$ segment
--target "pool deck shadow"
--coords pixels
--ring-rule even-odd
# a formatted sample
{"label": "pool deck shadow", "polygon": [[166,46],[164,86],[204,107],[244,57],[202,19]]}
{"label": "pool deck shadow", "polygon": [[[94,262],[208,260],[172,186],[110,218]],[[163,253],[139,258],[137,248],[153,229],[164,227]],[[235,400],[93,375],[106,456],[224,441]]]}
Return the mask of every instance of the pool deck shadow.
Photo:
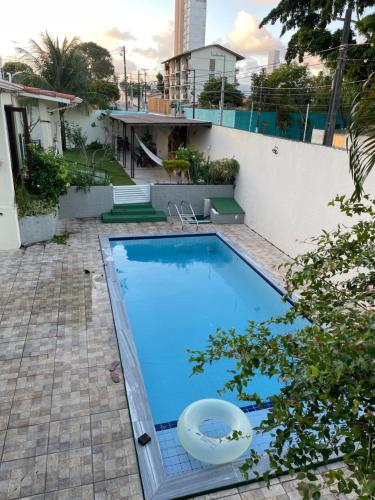
{"label": "pool deck shadow", "polygon": [[[142,499],[143,495],[123,379],[116,383],[109,370],[113,362],[120,360],[98,235],[179,232],[180,228],[167,223],[103,225],[98,219],[60,221],[59,232],[69,232],[67,245],[39,244],[15,251],[0,251],[0,499],[31,498],[35,500],[80,499],[128,499],[135,500]],[[211,229],[221,231],[278,279],[282,279],[281,271],[274,269],[281,263],[287,261],[288,257],[244,225],[226,225]],[[203,496],[207,499],[247,500],[269,498],[291,499],[300,498],[294,477],[285,476],[271,481],[270,489],[262,482],[232,488]],[[322,498],[334,498],[328,491],[323,490]]]}

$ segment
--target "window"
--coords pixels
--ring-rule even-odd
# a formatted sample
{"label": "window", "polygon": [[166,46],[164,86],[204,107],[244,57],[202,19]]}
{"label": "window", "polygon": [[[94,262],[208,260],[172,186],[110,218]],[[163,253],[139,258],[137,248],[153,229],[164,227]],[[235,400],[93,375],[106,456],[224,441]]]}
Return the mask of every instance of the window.
{"label": "window", "polygon": [[209,71],[211,72],[215,72],[215,66],[216,60],[214,59],[210,59],[209,66]]}

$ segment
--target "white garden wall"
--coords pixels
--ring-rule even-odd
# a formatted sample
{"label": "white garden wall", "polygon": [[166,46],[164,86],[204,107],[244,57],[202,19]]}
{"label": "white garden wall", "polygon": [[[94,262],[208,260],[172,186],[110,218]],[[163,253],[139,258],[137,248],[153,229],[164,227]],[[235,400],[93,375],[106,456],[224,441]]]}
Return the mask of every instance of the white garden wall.
{"label": "white garden wall", "polygon": [[[190,143],[214,159],[226,157],[234,157],[240,162],[240,171],[236,181],[235,198],[246,212],[245,223],[282,250],[290,255],[295,255],[312,247],[303,240],[320,233],[322,229],[333,229],[339,222],[351,225],[351,220],[339,212],[336,208],[328,207],[328,202],[338,194],[352,194],[353,185],[349,171],[347,151],[311,144],[307,144],[224,127],[213,126],[212,129],[193,131],[190,136]],[[366,191],[375,196],[375,173],[374,171],[365,184]]]}
{"label": "white garden wall", "polygon": [[64,114],[64,118],[68,123],[80,126],[82,130],[87,136],[87,144],[97,141],[103,143],[107,140],[110,144],[111,130],[110,119],[100,110],[92,110],[82,109],[82,107],[74,107],[76,108],[67,109]]}

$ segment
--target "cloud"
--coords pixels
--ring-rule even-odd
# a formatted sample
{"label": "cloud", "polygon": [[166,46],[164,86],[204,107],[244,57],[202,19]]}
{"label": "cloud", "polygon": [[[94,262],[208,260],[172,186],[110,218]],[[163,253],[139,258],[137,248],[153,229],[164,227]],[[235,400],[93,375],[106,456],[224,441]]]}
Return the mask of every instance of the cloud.
{"label": "cloud", "polygon": [[153,59],[158,57],[159,55],[159,50],[153,47],[149,47],[147,48],[135,48],[134,47],[133,52],[148,58]]}
{"label": "cloud", "polygon": [[121,31],[117,28],[116,27],[112,27],[112,28],[106,31],[105,34],[106,37],[121,41],[127,41],[136,40],[136,38],[130,32],[126,31]]}
{"label": "cloud", "polygon": [[151,38],[154,45],[146,48],[140,47],[133,48],[133,52],[147,58],[156,60],[158,63],[163,60],[173,55],[174,26],[173,20],[169,20],[166,28],[164,31],[156,33]]}
{"label": "cloud", "polygon": [[250,57],[245,60],[241,61],[236,65],[239,70],[240,75],[248,75],[251,73],[255,72],[259,72],[260,61],[258,59],[251,57]]}
{"label": "cloud", "polygon": [[[115,68],[115,73],[119,75],[123,75],[124,73],[123,59],[122,55],[117,54],[113,54],[112,61]],[[128,56],[126,60],[127,68],[127,73],[130,73],[129,74],[137,69],[137,66]]]}
{"label": "cloud", "polygon": [[255,0],[256,2],[256,4],[263,6],[271,6],[273,7],[277,5],[280,1],[281,0]]}
{"label": "cloud", "polygon": [[228,35],[228,45],[234,50],[245,55],[265,55],[270,51],[282,46],[280,41],[272,36],[272,35],[266,28],[259,29],[259,20],[254,16],[244,11],[240,11],[237,15],[235,22],[234,28]]}

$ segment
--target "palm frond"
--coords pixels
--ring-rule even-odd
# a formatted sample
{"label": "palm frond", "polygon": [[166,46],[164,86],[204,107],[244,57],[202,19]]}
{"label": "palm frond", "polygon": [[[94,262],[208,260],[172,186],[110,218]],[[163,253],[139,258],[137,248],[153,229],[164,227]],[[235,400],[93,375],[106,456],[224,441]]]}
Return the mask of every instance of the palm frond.
{"label": "palm frond", "polygon": [[375,73],[372,73],[354,100],[351,112],[351,119],[349,129],[350,144],[349,149],[349,161],[350,171],[355,185],[355,189],[351,199],[360,199],[363,192],[363,184],[375,165]]}

